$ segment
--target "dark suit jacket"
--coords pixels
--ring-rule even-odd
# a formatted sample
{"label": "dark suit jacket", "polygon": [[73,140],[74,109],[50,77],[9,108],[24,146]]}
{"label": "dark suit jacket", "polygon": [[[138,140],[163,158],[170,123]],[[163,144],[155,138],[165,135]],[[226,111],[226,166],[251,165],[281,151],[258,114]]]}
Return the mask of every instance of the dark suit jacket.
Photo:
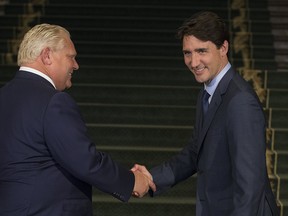
{"label": "dark suit jacket", "polygon": [[0,89],[0,201],[0,215],[9,216],[26,216],[30,215],[47,216],[67,215],[72,216],[92,216],[92,185],[105,192],[110,194],[123,201],[129,201],[134,185],[134,176],[132,172],[116,164],[107,154],[97,151],[94,144],[88,137],[86,126],[79,113],[78,107],[74,101],[67,93],[57,91],[48,81],[37,75],[27,72],[19,71],[13,80]]}
{"label": "dark suit jacket", "polygon": [[271,190],[266,170],[265,149],[266,151],[265,140],[266,123],[262,108],[257,96],[249,84],[237,73],[231,68],[222,79],[217,87],[210,103],[208,111],[205,117],[205,120],[202,124],[202,111],[201,98],[203,90],[199,93],[196,112],[196,120],[193,137],[186,147],[177,155],[170,160],[150,170],[157,187],[157,194],[162,192],[181,181],[186,179],[197,172],[197,191],[196,216],[209,216],[213,215],[218,216],[239,215],[252,216],[273,215],[268,213],[272,211],[274,215],[278,215],[276,203]]}

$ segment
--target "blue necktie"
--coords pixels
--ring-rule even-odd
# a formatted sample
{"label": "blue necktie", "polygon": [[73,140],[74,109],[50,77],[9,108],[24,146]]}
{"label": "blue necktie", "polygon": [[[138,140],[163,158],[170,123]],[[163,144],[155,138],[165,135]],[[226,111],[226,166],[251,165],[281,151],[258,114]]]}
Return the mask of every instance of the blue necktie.
{"label": "blue necktie", "polygon": [[204,90],[202,99],[203,111],[204,117],[208,109],[209,103],[208,98],[209,100],[210,94],[205,90]]}

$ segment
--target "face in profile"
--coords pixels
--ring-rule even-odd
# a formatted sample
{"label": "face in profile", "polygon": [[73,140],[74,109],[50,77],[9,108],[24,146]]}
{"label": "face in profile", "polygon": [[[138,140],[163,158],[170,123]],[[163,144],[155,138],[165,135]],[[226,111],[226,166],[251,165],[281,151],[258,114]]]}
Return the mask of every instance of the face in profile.
{"label": "face in profile", "polygon": [[79,66],[76,60],[76,57],[77,53],[75,49],[74,45],[70,38],[67,35],[65,38],[65,44],[64,48],[55,51],[51,51],[51,65],[52,69],[50,75],[57,89],[61,91],[65,89],[70,88],[72,85],[72,76],[73,72],[79,68]]}
{"label": "face in profile", "polygon": [[208,83],[224,68],[228,61],[227,57],[228,47],[228,43],[226,40],[223,45],[218,49],[216,45],[210,41],[205,41],[207,42],[202,41],[191,35],[183,36],[183,52],[185,64],[194,75],[197,82],[202,83]]}

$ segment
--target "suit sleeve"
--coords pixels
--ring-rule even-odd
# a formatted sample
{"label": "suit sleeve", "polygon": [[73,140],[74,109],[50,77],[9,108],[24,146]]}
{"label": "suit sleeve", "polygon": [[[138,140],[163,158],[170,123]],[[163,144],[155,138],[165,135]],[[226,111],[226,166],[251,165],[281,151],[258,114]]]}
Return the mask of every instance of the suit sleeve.
{"label": "suit sleeve", "polygon": [[150,196],[155,196],[160,194],[166,191],[178,183],[186,179],[196,173],[196,149],[192,148],[196,146],[192,144],[193,140],[192,138],[187,146],[183,148],[183,150],[169,160],[160,165],[155,167],[150,170],[151,175],[153,176],[153,180],[156,185],[157,191],[155,192],[150,191]]}
{"label": "suit sleeve", "polygon": [[48,105],[44,118],[44,132],[47,144],[52,156],[57,163],[77,178],[88,183],[105,192],[110,194],[123,201],[128,201],[131,196],[134,185],[134,174],[127,169],[120,166],[107,154],[103,152],[97,151],[95,144],[90,140],[87,134],[87,129],[75,102],[67,93],[59,92],[54,95]]}
{"label": "suit sleeve", "polygon": [[200,110],[201,104],[200,104],[202,92],[198,93],[198,99],[195,122],[193,133],[187,145],[177,154],[173,157],[167,161],[158,166],[153,167],[150,171],[153,177],[153,180],[156,185],[157,190],[154,194],[151,190],[150,193],[151,196],[155,196],[163,193],[178,183],[186,179],[191,176],[197,172],[196,159],[197,161],[197,141],[199,130],[198,131],[200,120],[199,121],[200,116]]}
{"label": "suit sleeve", "polygon": [[265,144],[265,120],[262,107],[254,95],[246,92],[241,92],[232,99],[228,108],[227,129],[228,142],[231,159],[232,167],[233,189],[234,193],[233,198],[233,202],[235,207],[232,215],[257,215],[259,204],[264,196],[265,190],[266,175]]}

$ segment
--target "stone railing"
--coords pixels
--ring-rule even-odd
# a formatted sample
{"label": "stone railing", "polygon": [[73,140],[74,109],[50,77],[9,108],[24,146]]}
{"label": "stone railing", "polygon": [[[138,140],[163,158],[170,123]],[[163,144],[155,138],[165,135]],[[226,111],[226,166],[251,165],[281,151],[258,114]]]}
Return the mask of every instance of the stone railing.
{"label": "stone railing", "polygon": [[[18,55],[17,54],[21,38],[23,38],[24,34],[31,28],[30,24],[36,20],[37,21],[41,15],[46,2],[46,0],[30,0],[29,3],[23,3],[24,11],[23,15],[19,15],[19,22],[18,26],[15,26],[15,37],[11,39],[9,39],[7,43],[8,43],[9,50],[5,55],[5,64],[16,64],[14,56]],[[36,8],[35,6],[37,6],[37,10]],[[38,8],[42,8],[42,10],[40,9]]]}

